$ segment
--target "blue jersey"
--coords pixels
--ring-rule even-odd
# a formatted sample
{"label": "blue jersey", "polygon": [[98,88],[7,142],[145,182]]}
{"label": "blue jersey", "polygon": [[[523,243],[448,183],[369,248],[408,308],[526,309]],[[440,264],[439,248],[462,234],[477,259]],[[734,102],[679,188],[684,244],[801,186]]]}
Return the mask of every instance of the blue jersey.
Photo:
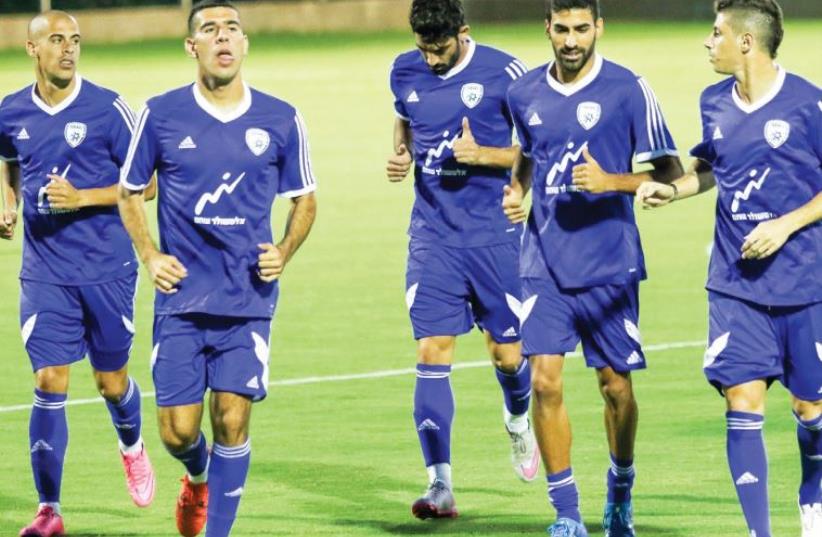
{"label": "blue jersey", "polygon": [[477,143],[481,146],[508,147],[512,146],[512,125],[505,98],[508,85],[528,71],[522,63],[504,52],[469,41],[466,57],[446,74],[439,76],[431,71],[419,51],[410,51],[397,57],[391,69],[390,82],[396,114],[410,123],[413,139],[415,186],[416,193],[409,231],[412,237],[454,247],[485,246],[518,240],[517,228],[509,223],[502,210],[503,187],[510,182],[510,170],[456,163],[452,149],[454,141],[462,135],[462,119],[467,117]]}
{"label": "blue jersey", "polygon": [[756,103],[747,104],[737,95],[734,78],[730,78],[709,87],[702,94],[700,103],[704,138],[692,151],[692,155],[711,164],[718,188],[714,242],[707,285],[708,289],[767,306],[803,305],[822,301],[822,223],[817,222],[795,233],[776,254],[762,260],[741,260],[741,248],[747,235],[761,222],[780,217],[806,204],[822,191],[822,90],[811,83],[780,68],[777,80],[771,92]]}
{"label": "blue jersey", "polygon": [[138,190],[145,188],[156,169],[158,176],[158,219],[162,252],[175,256],[187,268],[188,276],[179,283],[175,294],[156,293],[155,314],[164,315],[195,312],[223,316],[259,318],[272,317],[277,297],[277,282],[265,283],[257,276],[259,251],[258,244],[272,242],[271,209],[276,195],[291,198],[313,192],[316,187],[311,165],[305,127],[301,117],[292,105],[246,86],[242,105],[231,114],[222,113],[207,102],[195,84],[177,89],[149,100],[139,119],[126,164],[122,171],[121,182],[127,189]]}
{"label": "blue jersey", "polygon": [[556,81],[550,73],[553,62],[532,71],[513,84],[509,91],[508,100],[524,154],[533,160],[533,202],[522,246],[521,276],[535,278],[554,278],[561,289],[570,289],[612,284],[626,284],[646,277],[643,253],[633,211],[633,195],[620,193],[593,194],[576,191],[572,183],[572,167],[584,163],[582,152],[585,145],[607,173],[631,173],[633,157],[640,163],[677,154],[655,96],[646,81],[624,68],[596,55],[591,72],[574,85],[566,86]]}
{"label": "blue jersey", "polygon": [[20,166],[24,229],[21,279],[43,282],[58,285],[91,285],[122,278],[135,273],[137,266],[130,240],[120,219],[116,206],[90,207],[73,210],[51,208],[46,195],[49,174],[62,175],[77,189],[101,188],[116,185],[120,168],[125,160],[135,119],[125,102],[116,93],[93,84],[77,76],[73,93],[55,107],[49,106],[37,95],[36,84],[8,96],[0,104],[0,158],[17,162]]}

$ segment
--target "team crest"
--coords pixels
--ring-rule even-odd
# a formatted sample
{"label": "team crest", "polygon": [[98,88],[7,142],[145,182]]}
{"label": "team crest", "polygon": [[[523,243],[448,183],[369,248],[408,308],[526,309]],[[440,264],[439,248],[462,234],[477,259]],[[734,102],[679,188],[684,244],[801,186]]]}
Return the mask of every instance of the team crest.
{"label": "team crest", "polygon": [[71,122],[66,124],[64,131],[64,136],[67,143],[73,148],[75,148],[83,142],[87,133],[87,128],[86,124],[79,122]]}
{"label": "team crest", "polygon": [[583,102],[578,105],[577,112],[577,118],[580,124],[585,130],[589,130],[597,124],[601,116],[601,107],[598,103],[589,101],[587,102]]}
{"label": "team crest", "polygon": [[462,86],[461,93],[461,98],[463,102],[469,109],[473,109],[479,104],[483,97],[484,93],[484,86],[478,83],[469,83]]}
{"label": "team crest", "polygon": [[790,124],[782,120],[770,120],[765,124],[764,131],[764,135],[767,142],[774,150],[786,142],[790,134]]}
{"label": "team crest", "polygon": [[270,135],[265,131],[258,128],[249,128],[245,134],[245,140],[247,145],[255,156],[260,156],[267,150],[270,144]]}

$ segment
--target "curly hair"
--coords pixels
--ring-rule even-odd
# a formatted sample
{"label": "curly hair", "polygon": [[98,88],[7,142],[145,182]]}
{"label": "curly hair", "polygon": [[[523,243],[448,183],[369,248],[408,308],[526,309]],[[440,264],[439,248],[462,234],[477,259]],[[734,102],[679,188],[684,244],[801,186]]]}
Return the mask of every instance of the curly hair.
{"label": "curly hair", "polygon": [[465,24],[464,9],[460,0],[414,0],[412,4],[409,19],[412,30],[417,34],[421,36],[424,42],[437,42],[447,38],[457,36],[460,30]]}

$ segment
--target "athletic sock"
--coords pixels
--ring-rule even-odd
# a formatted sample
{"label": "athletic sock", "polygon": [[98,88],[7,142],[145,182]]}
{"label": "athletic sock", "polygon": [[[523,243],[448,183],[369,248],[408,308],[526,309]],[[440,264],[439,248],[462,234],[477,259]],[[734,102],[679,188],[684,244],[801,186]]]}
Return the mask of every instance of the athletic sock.
{"label": "athletic sock", "polygon": [[623,503],[631,500],[631,493],[635,478],[635,470],[633,464],[633,459],[619,460],[612,454],[610,455],[611,465],[607,474],[607,501],[613,503]]}
{"label": "athletic sock", "polygon": [[414,401],[414,418],[425,463],[427,468],[437,465],[445,464],[449,465],[448,473],[450,474],[450,451],[451,429],[455,411],[455,405],[449,377],[451,370],[451,365],[434,365],[418,364]]}
{"label": "athletic sock", "polygon": [[129,376],[127,388],[121,400],[117,403],[106,401],[106,405],[111,416],[112,422],[116,430],[119,439],[121,451],[126,451],[127,448],[135,446],[141,440],[141,396],[139,387],[133,379]]}
{"label": "athletic sock", "polygon": [[557,512],[557,518],[568,518],[580,523],[582,522],[579,506],[579,493],[573,476],[572,467],[565,470],[554,474],[547,475],[548,491],[548,496],[550,502]]}
{"label": "athletic sock", "polygon": [[764,417],[758,414],[734,411],[728,411],[726,415],[727,423],[727,456],[732,478],[734,482],[742,509],[750,532],[758,537],[771,537],[769,511],[769,503],[767,486],[768,478],[768,462],[762,432]]}
{"label": "athletic sock", "polygon": [[794,413],[797,423],[797,436],[801,458],[802,478],[799,490],[799,505],[805,505],[817,503],[822,503],[822,414],[814,419],[806,421],[801,420],[799,416]]}
{"label": "athletic sock", "polygon": [[68,430],[65,407],[68,394],[49,393],[34,389],[34,401],[29,425],[30,453],[35,486],[39,494],[39,502],[44,503],[59,503],[63,468],[68,439]]}
{"label": "athletic sock", "polygon": [[229,535],[237,513],[249,469],[251,448],[250,439],[240,446],[228,447],[214,443],[208,471],[209,502],[206,529],[206,537],[225,537]]}
{"label": "athletic sock", "polygon": [[505,411],[506,424],[511,432],[520,433],[527,429],[528,424],[527,420],[531,391],[531,370],[528,358],[523,358],[521,363],[513,373],[508,373],[498,368],[495,369],[497,378],[503,393],[506,412]]}
{"label": "athletic sock", "polygon": [[207,481],[207,476],[206,471],[209,465],[209,457],[206,439],[201,431],[198,440],[184,451],[177,453],[169,451],[172,456],[184,464],[188,473],[189,479],[192,483],[201,483]]}

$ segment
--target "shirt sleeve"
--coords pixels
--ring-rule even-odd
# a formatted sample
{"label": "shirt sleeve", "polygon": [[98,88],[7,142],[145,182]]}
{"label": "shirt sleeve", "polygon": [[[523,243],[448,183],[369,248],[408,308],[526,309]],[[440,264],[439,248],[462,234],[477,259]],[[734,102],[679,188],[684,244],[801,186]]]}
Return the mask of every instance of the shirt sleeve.
{"label": "shirt sleeve", "polygon": [[391,91],[394,97],[394,109],[397,116],[407,121],[410,120],[407,110],[406,110],[404,97],[401,93],[396,74],[396,64],[392,64],[389,76],[389,83]]}
{"label": "shirt sleeve", "polygon": [[130,143],[133,135],[136,122],[136,117],[131,109],[122,97],[118,96],[112,104],[113,108],[109,134],[110,140],[110,150],[113,162],[117,164],[118,168],[122,168],[126,160]]}
{"label": "shirt sleeve", "polygon": [[713,165],[717,157],[715,147],[713,143],[713,131],[716,127],[712,126],[706,113],[705,100],[705,95],[703,94],[700,104],[700,112],[702,124],[702,141],[700,142],[690,150],[690,155],[698,159]]}
{"label": "shirt sleeve", "polygon": [[[0,112],[0,160],[9,161],[16,161],[18,156],[17,151],[12,142],[11,133],[8,128],[3,119],[3,114]],[[0,99],[0,107],[2,107],[2,99]]]}
{"label": "shirt sleeve", "polygon": [[508,109],[512,119],[514,127],[514,133],[513,140],[521,146],[521,150],[523,155],[530,158],[532,149],[530,135],[526,128],[525,123],[516,109],[512,94],[509,87],[506,100]]}
{"label": "shirt sleeve", "polygon": [[121,169],[120,184],[131,191],[142,191],[147,187],[156,168],[159,154],[157,140],[154,134],[153,121],[150,110],[147,105],[142,111],[137,121],[125,159],[124,163]]}
{"label": "shirt sleeve", "polygon": [[312,169],[309,146],[305,124],[299,112],[295,112],[292,125],[285,144],[280,155],[279,166],[280,177],[277,194],[282,197],[291,198],[301,196],[316,190],[316,180]]}
{"label": "shirt sleeve", "polygon": [[664,156],[678,156],[676,148],[655,95],[649,84],[642,78],[638,78],[632,92],[630,101],[631,111],[632,135],[635,142],[634,152],[637,162],[648,162]]}
{"label": "shirt sleeve", "polygon": [[813,149],[821,164],[822,162],[822,96],[820,96],[811,112],[810,130],[811,134],[811,144],[813,145]]}

